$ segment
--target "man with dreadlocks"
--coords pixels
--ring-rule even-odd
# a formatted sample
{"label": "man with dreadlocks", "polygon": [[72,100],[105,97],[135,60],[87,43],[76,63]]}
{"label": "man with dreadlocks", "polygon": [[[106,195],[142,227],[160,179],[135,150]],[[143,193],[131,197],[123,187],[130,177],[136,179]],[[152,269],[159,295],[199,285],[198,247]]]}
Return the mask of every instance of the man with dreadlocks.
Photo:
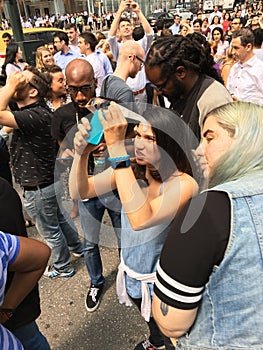
{"label": "man with dreadlocks", "polygon": [[[163,95],[167,97],[171,103],[171,108],[180,114],[183,120],[187,123],[194,133],[198,140],[200,137],[200,130],[198,122],[199,118],[204,116],[213,109],[232,101],[231,96],[223,85],[212,77],[211,65],[206,58],[205,51],[199,42],[182,36],[169,36],[158,40],[152,45],[148,53],[145,64],[145,69],[147,77],[154,85],[156,90],[160,91]],[[198,145],[192,144],[193,147]]]}

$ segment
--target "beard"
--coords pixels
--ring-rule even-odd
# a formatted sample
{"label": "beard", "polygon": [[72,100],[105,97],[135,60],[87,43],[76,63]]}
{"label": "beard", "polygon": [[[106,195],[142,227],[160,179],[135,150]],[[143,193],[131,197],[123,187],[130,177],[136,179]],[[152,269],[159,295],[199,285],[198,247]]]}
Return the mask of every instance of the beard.
{"label": "beard", "polygon": [[184,91],[184,85],[179,80],[175,78],[172,83],[171,89],[169,93],[170,94],[168,94],[164,92],[163,95],[163,96],[167,97],[170,103],[173,104],[177,102],[183,97]]}

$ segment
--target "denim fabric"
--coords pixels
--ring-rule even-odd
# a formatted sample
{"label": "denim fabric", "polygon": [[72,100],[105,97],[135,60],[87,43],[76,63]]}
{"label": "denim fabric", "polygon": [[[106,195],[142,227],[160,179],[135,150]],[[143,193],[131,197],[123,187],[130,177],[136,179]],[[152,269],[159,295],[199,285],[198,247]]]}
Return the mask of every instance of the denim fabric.
{"label": "denim fabric", "polygon": [[[143,274],[151,273],[156,271],[156,266],[165,240],[169,230],[169,225],[162,224],[139,231],[133,231],[126,214],[122,210],[121,221],[122,228],[121,233],[121,253],[125,264],[134,271]],[[125,275],[126,289],[128,294],[133,298],[137,299],[142,298],[141,282]],[[153,286],[152,284],[148,285],[153,296]]]}
{"label": "denim fabric", "polygon": [[55,268],[56,269],[61,272],[71,267],[69,247],[71,251],[82,251],[82,244],[79,239],[76,228],[73,222],[65,212],[62,213],[58,202],[62,196],[60,195],[60,191],[57,184],[33,191],[24,191],[24,206],[29,216],[35,221],[37,230],[43,237],[52,250],[53,263]]}
{"label": "denim fabric", "polygon": [[186,336],[179,338],[178,349],[224,349],[231,350],[252,349],[263,350],[263,344],[263,228],[263,172],[258,172],[235,181],[223,184],[212,189],[228,193],[231,203],[231,231],[225,255],[219,267],[215,266],[203,294],[203,299],[195,322],[191,330]]}
{"label": "denim fabric", "polygon": [[79,201],[79,210],[81,225],[84,235],[84,257],[86,265],[92,284],[97,285],[102,284],[106,281],[102,273],[103,270],[99,247],[98,248],[101,223],[106,208],[109,215],[116,235],[118,240],[118,246],[120,246],[120,237],[121,217],[120,213],[121,209],[121,204],[119,199],[115,194],[110,194],[99,198],[92,198],[87,201]]}
{"label": "denim fabric", "polygon": [[50,350],[50,347],[47,341],[47,340],[41,332],[40,332],[36,322],[32,322],[28,324],[18,328],[12,332],[19,339],[22,344],[24,348],[24,350]]}

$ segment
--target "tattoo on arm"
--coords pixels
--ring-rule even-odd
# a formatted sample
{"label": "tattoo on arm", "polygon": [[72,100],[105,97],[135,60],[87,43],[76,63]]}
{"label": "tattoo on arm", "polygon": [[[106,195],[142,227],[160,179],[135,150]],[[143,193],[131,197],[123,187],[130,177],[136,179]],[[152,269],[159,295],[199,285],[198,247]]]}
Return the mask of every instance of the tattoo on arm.
{"label": "tattoo on arm", "polygon": [[165,316],[168,314],[168,305],[163,302],[161,302],[160,307],[161,311],[164,317]]}

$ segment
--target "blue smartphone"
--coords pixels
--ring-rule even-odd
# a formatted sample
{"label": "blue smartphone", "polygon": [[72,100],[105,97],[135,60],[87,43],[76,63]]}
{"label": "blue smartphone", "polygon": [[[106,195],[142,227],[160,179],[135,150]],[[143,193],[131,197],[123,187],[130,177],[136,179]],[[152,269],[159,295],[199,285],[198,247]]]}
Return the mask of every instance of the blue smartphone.
{"label": "blue smartphone", "polygon": [[104,133],[102,125],[99,119],[98,112],[98,110],[95,110],[92,118],[90,122],[91,129],[88,131],[89,135],[86,139],[87,142],[93,144],[93,145],[97,145],[101,142]]}

